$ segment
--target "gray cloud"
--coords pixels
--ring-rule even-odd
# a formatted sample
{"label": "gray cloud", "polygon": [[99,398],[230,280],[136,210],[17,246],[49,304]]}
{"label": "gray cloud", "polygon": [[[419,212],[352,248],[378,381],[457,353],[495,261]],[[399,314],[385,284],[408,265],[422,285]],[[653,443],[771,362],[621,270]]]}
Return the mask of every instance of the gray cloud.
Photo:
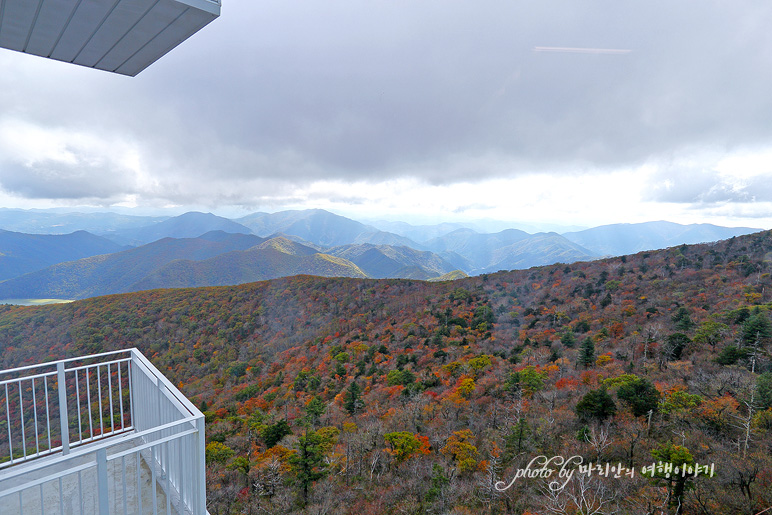
{"label": "gray cloud", "polygon": [[92,199],[120,201],[127,195],[137,193],[136,188],[130,179],[129,172],[107,166],[103,163],[85,162],[81,161],[70,165],[52,160],[46,160],[27,166],[16,163],[0,165],[0,186],[8,192],[31,199]]}
{"label": "gray cloud", "polygon": [[470,204],[459,206],[452,210],[455,213],[460,213],[462,214],[468,211],[472,210],[479,211],[493,209],[496,207],[488,204],[479,203]]}
{"label": "gray cloud", "polygon": [[[708,4],[695,0],[624,3],[601,0],[528,2],[397,1],[300,3],[271,0],[265,2],[225,1],[221,17],[137,77],[130,79],[26,56],[0,54],[1,67],[19,72],[0,75],[0,120],[12,116],[43,127],[57,126],[92,132],[135,144],[146,173],[153,177],[155,186],[137,186],[118,169],[42,166],[21,177],[2,175],[3,188],[25,196],[108,197],[120,192],[179,201],[241,202],[287,194],[296,185],[319,179],[372,180],[413,175],[435,184],[542,171],[573,173],[578,169],[628,167],[695,148],[724,148],[767,143],[772,136],[768,113],[772,112],[771,39],[768,28],[772,5],[749,0]],[[674,187],[652,191],[652,198],[677,202],[741,201],[770,192],[762,183],[739,190],[729,188],[715,177],[670,170]],[[630,49],[628,54],[534,52],[535,46]]]}
{"label": "gray cloud", "polygon": [[666,170],[654,175],[651,179],[650,189],[646,192],[645,200],[689,204],[711,204],[772,202],[772,186],[767,176],[755,176],[740,182],[711,170],[689,169]]}

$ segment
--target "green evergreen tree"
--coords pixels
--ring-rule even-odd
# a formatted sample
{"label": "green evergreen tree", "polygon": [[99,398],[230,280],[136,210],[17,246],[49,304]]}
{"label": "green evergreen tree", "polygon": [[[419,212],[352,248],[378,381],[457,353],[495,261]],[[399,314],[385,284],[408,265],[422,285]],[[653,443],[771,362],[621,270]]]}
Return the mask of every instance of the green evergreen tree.
{"label": "green evergreen tree", "polygon": [[305,434],[299,437],[296,447],[297,452],[293,454],[289,457],[289,464],[294,477],[294,483],[300,487],[302,498],[302,505],[305,507],[307,503],[309,491],[314,482],[324,477],[327,473],[323,450],[321,449],[322,439],[316,432],[306,430]]}
{"label": "green evergreen tree", "polygon": [[659,402],[660,394],[654,385],[647,378],[636,378],[635,380],[622,384],[617,391],[617,397],[630,405],[633,415],[637,417],[642,416],[652,410],[656,410]]}
{"label": "green evergreen tree", "polygon": [[361,388],[356,381],[352,381],[347,391],[345,399],[344,407],[348,412],[349,414],[354,415],[364,407],[364,403],[361,399]]}
{"label": "green evergreen tree", "polygon": [[590,326],[589,322],[586,320],[581,320],[575,325],[574,329],[574,333],[585,333],[589,331],[591,327]]}
{"label": "green evergreen tree", "polygon": [[772,372],[766,372],[758,376],[756,384],[757,388],[755,402],[760,409],[764,410],[772,408]]}
{"label": "green evergreen tree", "polygon": [[759,313],[751,316],[743,323],[742,330],[742,342],[746,345],[756,345],[757,339],[761,340],[765,340],[772,337],[772,324],[769,319],[765,314]]}
{"label": "green evergreen tree", "polygon": [[530,429],[524,417],[520,417],[517,423],[512,429],[511,433],[505,436],[505,447],[504,460],[509,461],[518,455],[523,451],[529,435]]}
{"label": "green evergreen tree", "polygon": [[569,348],[573,348],[576,343],[576,338],[571,330],[566,330],[561,336],[561,342],[565,347]]}
{"label": "green evergreen tree", "polygon": [[675,333],[668,336],[666,343],[662,350],[664,358],[668,361],[680,359],[684,349],[691,341],[688,336],[682,333]]}
{"label": "green evergreen tree", "polygon": [[590,337],[586,337],[582,342],[579,351],[578,359],[578,363],[586,368],[588,368],[594,364],[596,359],[595,352],[595,347],[593,342]]}
{"label": "green evergreen tree", "polygon": [[689,331],[696,325],[691,319],[688,309],[682,306],[672,315],[671,319],[674,323],[676,328],[680,331]]}
{"label": "green evergreen tree", "polygon": [[[695,487],[691,481],[692,476],[687,474],[664,474],[656,471],[651,474],[655,484],[660,485],[667,485],[669,493],[669,502],[670,506],[673,510],[674,515],[681,515],[684,513],[683,508],[683,498],[686,491]],[[664,463],[670,463],[675,467],[693,466],[694,462],[693,456],[687,448],[669,443],[660,444],[658,448],[651,451],[652,456],[657,460]]]}
{"label": "green evergreen tree", "polygon": [[280,442],[283,437],[292,434],[291,428],[286,420],[282,419],[282,420],[272,425],[267,426],[262,430],[261,435],[267,448],[271,448]]}
{"label": "green evergreen tree", "polygon": [[326,406],[323,400],[319,396],[314,396],[309,402],[306,406],[306,414],[308,422],[313,426],[317,424],[320,417],[324,414],[326,410]]}
{"label": "green evergreen tree", "polygon": [[724,365],[732,365],[738,362],[739,360],[748,358],[750,353],[748,348],[739,348],[733,344],[729,344],[724,348],[714,360],[717,363]]}
{"label": "green evergreen tree", "polygon": [[439,499],[450,484],[450,479],[445,473],[445,472],[439,464],[435,463],[432,467],[431,486],[426,494],[425,499],[428,503],[432,503]]}
{"label": "green evergreen tree", "polygon": [[607,392],[605,386],[597,390],[592,390],[585,395],[577,404],[576,409],[577,416],[581,419],[585,421],[592,419],[604,420],[616,413],[616,406],[612,398]]}

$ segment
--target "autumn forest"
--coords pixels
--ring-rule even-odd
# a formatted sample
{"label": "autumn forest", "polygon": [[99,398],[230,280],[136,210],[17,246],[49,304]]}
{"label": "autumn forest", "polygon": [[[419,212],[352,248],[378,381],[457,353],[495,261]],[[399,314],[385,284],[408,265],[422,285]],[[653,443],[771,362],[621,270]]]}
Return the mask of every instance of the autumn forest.
{"label": "autumn forest", "polygon": [[[299,276],[234,286],[155,290],[93,298],[66,304],[32,307],[0,305],[0,368],[136,346],[206,414],[207,499],[211,515],[248,514],[641,514],[757,514],[772,507],[772,232],[763,232],[710,244],[682,246],[595,261],[547,266],[434,283],[404,279],[363,279]],[[561,488],[550,488],[550,478],[521,476],[540,457],[573,460],[571,477],[560,478]]]}

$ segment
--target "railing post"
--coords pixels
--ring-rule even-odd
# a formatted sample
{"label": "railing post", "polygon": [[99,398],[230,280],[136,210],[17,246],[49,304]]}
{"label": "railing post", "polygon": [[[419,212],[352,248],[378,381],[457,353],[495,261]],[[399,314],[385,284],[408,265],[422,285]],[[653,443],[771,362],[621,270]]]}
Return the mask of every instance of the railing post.
{"label": "railing post", "polygon": [[142,430],[139,426],[137,417],[136,402],[136,398],[137,396],[135,390],[137,387],[136,371],[137,369],[136,360],[137,362],[136,349],[130,349],[130,355],[131,359],[129,363],[129,388],[130,408],[131,424],[136,432]]}
{"label": "railing post", "polygon": [[109,500],[108,479],[107,466],[106,449],[102,448],[97,450],[96,454],[97,466],[98,497],[99,515],[109,515]]}
{"label": "railing post", "polygon": [[[63,455],[69,454],[69,423],[67,403],[66,381],[65,374],[65,366],[63,362],[58,362],[57,367],[58,395],[59,399],[59,411],[62,446],[62,451]],[[79,398],[75,400],[79,403]]]}
{"label": "railing post", "polygon": [[194,491],[196,496],[194,503],[199,505],[193,509],[198,509],[197,515],[208,515],[206,508],[206,473],[205,450],[205,419],[202,415],[195,423],[197,428],[195,444],[197,448],[197,469],[194,481],[197,483],[196,487]]}
{"label": "railing post", "polygon": [[162,420],[164,420],[163,414],[164,416],[163,403],[164,397],[163,392],[164,386],[160,378],[156,377],[155,380],[156,380],[157,406],[157,420],[155,421],[156,425],[162,425]]}

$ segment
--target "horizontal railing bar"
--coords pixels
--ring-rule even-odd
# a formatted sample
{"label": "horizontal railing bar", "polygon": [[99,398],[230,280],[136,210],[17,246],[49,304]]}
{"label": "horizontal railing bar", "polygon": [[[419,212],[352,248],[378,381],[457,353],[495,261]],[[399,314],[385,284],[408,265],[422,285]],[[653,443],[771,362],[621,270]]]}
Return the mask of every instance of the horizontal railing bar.
{"label": "horizontal railing bar", "polygon": [[96,466],[96,460],[91,462],[69,468],[66,470],[35,480],[26,483],[13,488],[6,491],[0,492],[0,498],[20,492],[59,478],[67,476]]}
{"label": "horizontal railing bar", "polygon": [[83,365],[78,367],[68,368],[65,369],[65,372],[80,371],[85,369],[90,368],[115,364],[130,362],[133,360],[129,357],[111,361],[106,361],[92,364],[88,365]]}
{"label": "horizontal railing bar", "polygon": [[106,432],[102,434],[87,438],[75,440],[70,443],[70,448],[71,448],[89,443],[102,440],[106,438],[122,434],[129,432],[129,427],[126,430]]}
{"label": "horizontal railing bar", "polygon": [[58,372],[55,371],[51,372],[42,373],[34,375],[18,377],[13,379],[8,379],[0,382],[0,387],[9,384],[17,383],[21,381],[24,381],[38,379],[46,377],[56,376]]}
{"label": "horizontal railing bar", "polygon": [[0,370],[0,374],[6,374],[50,366],[54,366],[59,363],[69,363],[75,361],[90,359],[94,359],[105,356],[123,353],[130,353],[135,349],[126,349],[122,350],[105,352],[93,355],[70,358],[27,366],[4,370]]}
{"label": "horizontal railing bar", "polygon": [[172,422],[156,427],[139,432],[135,433],[132,437],[143,437],[150,434],[160,431],[173,428],[179,425],[183,425],[187,423],[191,423],[196,421],[200,417],[187,417],[187,418]]}
{"label": "horizontal railing bar", "polygon": [[[118,436],[131,433],[134,429],[134,426],[126,426],[125,429],[107,432],[102,435],[91,437],[81,440],[77,440],[70,444],[70,448],[73,448],[91,443],[103,440],[109,437]],[[14,462],[8,461],[0,463],[0,469],[7,468],[12,464],[29,463],[34,461],[35,459],[44,457],[62,451],[62,444],[51,448],[41,450],[39,454],[26,456],[28,458],[14,458]]]}
{"label": "horizontal railing bar", "polygon": [[143,444],[124,451],[121,451],[115,454],[108,456],[107,460],[115,459],[119,458],[159,445],[193,434],[197,433],[197,429],[190,429],[185,431]]}
{"label": "horizontal railing bar", "polygon": [[[115,364],[131,362],[139,362],[147,375],[163,383],[170,392],[174,390],[167,388],[173,385],[165,376],[153,372],[151,367],[156,368],[140,353],[138,352],[132,356],[125,358],[86,365],[65,369],[65,373],[79,371],[109,364]],[[130,352],[136,349],[130,349],[122,351],[115,351],[84,357],[63,360],[2,371],[0,371],[0,374],[29,370],[39,367],[51,366],[61,362],[63,363],[94,358],[107,355],[112,355],[117,353]],[[22,380],[30,380],[47,376],[56,375],[56,371],[44,372],[39,374],[0,381],[0,386],[16,383]],[[181,398],[169,393],[166,398],[177,400],[185,410],[191,414],[195,414],[197,410],[187,398],[183,397]]]}
{"label": "horizontal railing bar", "polygon": [[9,468],[13,465],[18,465],[24,463],[29,463],[38,458],[42,458],[61,451],[62,449],[61,445],[50,449],[42,450],[40,451],[39,455],[32,456],[28,456],[26,459],[22,457],[16,458],[12,461],[7,461],[0,464],[0,470]]}

